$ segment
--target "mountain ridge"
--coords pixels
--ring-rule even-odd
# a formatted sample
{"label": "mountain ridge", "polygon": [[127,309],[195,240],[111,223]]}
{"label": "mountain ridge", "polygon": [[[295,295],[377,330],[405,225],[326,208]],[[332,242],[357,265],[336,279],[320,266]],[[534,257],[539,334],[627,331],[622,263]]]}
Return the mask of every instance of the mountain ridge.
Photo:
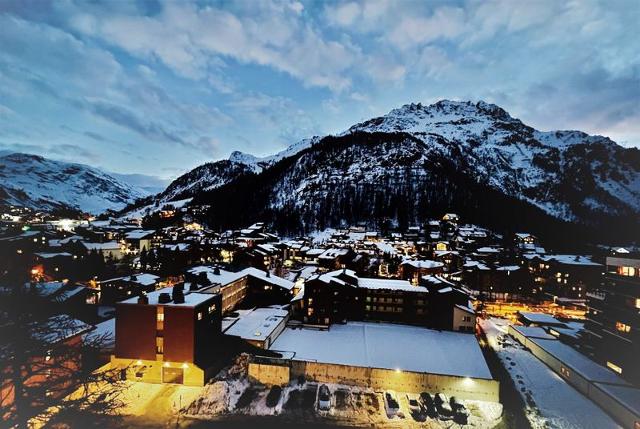
{"label": "mountain ridge", "polygon": [[[228,160],[206,164],[210,174],[204,182],[190,179],[205,176],[195,173],[201,166],[181,177],[181,192],[174,195],[176,199],[193,198],[195,203],[213,205],[207,220],[221,227],[233,224],[233,220],[224,218],[216,207],[227,188],[248,193],[254,192],[242,184],[251,181],[264,195],[255,199],[261,202],[245,209],[252,213],[290,219],[274,223],[295,223],[295,217],[300,216],[303,224],[292,229],[308,230],[312,223],[336,226],[349,220],[373,223],[374,206],[402,205],[401,211],[377,209],[378,217],[383,214],[397,225],[403,216],[412,223],[428,212],[427,207],[443,203],[437,193],[446,193],[453,209],[462,194],[471,199],[464,187],[473,187],[479,192],[494,194],[508,212],[510,206],[531,206],[529,212],[538,211],[561,222],[586,225],[592,228],[605,228],[608,222],[636,223],[640,215],[640,151],[622,147],[606,137],[589,135],[580,131],[539,131],[525,124],[497,105],[483,102],[474,103],[443,100],[430,105],[411,103],[392,110],[387,114],[361,122],[336,135],[303,140],[272,156],[261,158],[235,151]],[[348,204],[364,212],[350,217],[345,208]],[[345,219],[325,214],[327,210],[337,210]],[[256,181],[258,177],[269,182],[267,187]],[[313,209],[324,219],[313,219]],[[476,201],[478,212],[483,210],[481,201]],[[238,206],[233,208],[236,213],[244,209]],[[214,171],[223,167],[223,174]]]}
{"label": "mountain ridge", "polygon": [[148,192],[143,189],[124,182],[121,177],[84,164],[52,160],[39,155],[8,151],[1,151],[0,156],[0,204],[22,206],[44,211],[69,210],[94,214],[100,214],[106,210],[119,210],[139,198],[145,197]]}

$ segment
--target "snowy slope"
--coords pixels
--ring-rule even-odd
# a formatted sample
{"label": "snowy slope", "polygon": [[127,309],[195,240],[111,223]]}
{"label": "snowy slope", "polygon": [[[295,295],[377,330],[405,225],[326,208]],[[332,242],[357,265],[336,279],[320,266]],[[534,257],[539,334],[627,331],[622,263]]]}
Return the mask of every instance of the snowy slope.
{"label": "snowy slope", "polygon": [[108,209],[118,210],[146,194],[143,190],[127,184],[104,172],[86,165],[49,160],[35,155],[6,152],[0,155],[0,203],[24,206],[40,210],[50,210],[64,208],[69,208],[95,214],[101,213]]}
{"label": "snowy slope", "polygon": [[[640,213],[640,158],[637,150],[622,148],[608,138],[588,135],[578,131],[539,132],[524,124],[496,105],[485,103],[456,102],[444,100],[432,105],[409,104],[393,110],[389,114],[355,125],[342,135],[357,132],[406,132],[430,145],[430,150],[450,157],[452,148],[461,153],[480,180],[485,180],[494,188],[527,201],[558,218],[574,221],[580,218],[575,206],[585,205],[594,210],[611,213],[622,213],[626,207]],[[571,201],[583,191],[585,195],[578,201]],[[581,177],[571,177],[566,173],[577,172]],[[575,195],[561,195],[568,188]],[[443,139],[433,143],[434,135]]]}

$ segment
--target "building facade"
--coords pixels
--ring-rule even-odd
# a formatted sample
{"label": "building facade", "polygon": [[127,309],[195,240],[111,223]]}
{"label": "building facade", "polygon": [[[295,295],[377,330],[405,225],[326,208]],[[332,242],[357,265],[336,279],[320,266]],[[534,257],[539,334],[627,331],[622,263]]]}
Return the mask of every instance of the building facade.
{"label": "building facade", "polygon": [[129,299],[116,304],[116,331],[115,354],[111,360],[112,367],[121,368],[123,378],[154,383],[171,383],[202,386],[209,377],[208,369],[216,354],[216,340],[221,334],[221,294],[183,292],[180,286],[174,286]]}
{"label": "building facade", "polygon": [[601,363],[636,385],[640,384],[640,366],[637,361],[640,356],[640,255],[626,256],[606,257],[606,270],[604,281],[599,290],[588,292],[588,319],[585,327],[588,334],[587,338],[594,358]]}

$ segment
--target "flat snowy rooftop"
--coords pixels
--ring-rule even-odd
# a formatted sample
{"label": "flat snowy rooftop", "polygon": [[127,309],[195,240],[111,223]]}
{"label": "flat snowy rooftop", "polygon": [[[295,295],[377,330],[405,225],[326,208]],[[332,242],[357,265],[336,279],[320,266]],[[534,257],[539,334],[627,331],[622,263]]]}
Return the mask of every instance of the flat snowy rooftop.
{"label": "flat snowy rooftop", "polygon": [[286,328],[269,349],[280,352],[295,352],[294,359],[298,360],[365,367],[403,370],[417,372],[477,378],[493,379],[474,335],[447,331],[437,331],[424,328],[402,325],[356,322],[351,322],[344,325],[333,325],[329,330],[297,329]]}

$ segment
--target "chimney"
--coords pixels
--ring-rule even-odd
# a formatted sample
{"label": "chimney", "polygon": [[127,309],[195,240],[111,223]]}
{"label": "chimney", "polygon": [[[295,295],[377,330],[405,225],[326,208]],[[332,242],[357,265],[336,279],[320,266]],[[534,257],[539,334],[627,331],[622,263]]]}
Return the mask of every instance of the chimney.
{"label": "chimney", "polygon": [[181,304],[185,302],[184,293],[182,284],[178,285],[175,285],[172,290],[172,296],[173,302],[177,304]]}
{"label": "chimney", "polygon": [[137,304],[147,304],[149,303],[147,295],[144,292],[138,296]]}
{"label": "chimney", "polygon": [[215,266],[213,272],[214,275],[220,275],[220,268],[217,266]]}
{"label": "chimney", "polygon": [[170,302],[171,302],[171,296],[169,293],[163,292],[162,294],[161,292],[158,298],[158,303],[162,304],[166,304]]}

